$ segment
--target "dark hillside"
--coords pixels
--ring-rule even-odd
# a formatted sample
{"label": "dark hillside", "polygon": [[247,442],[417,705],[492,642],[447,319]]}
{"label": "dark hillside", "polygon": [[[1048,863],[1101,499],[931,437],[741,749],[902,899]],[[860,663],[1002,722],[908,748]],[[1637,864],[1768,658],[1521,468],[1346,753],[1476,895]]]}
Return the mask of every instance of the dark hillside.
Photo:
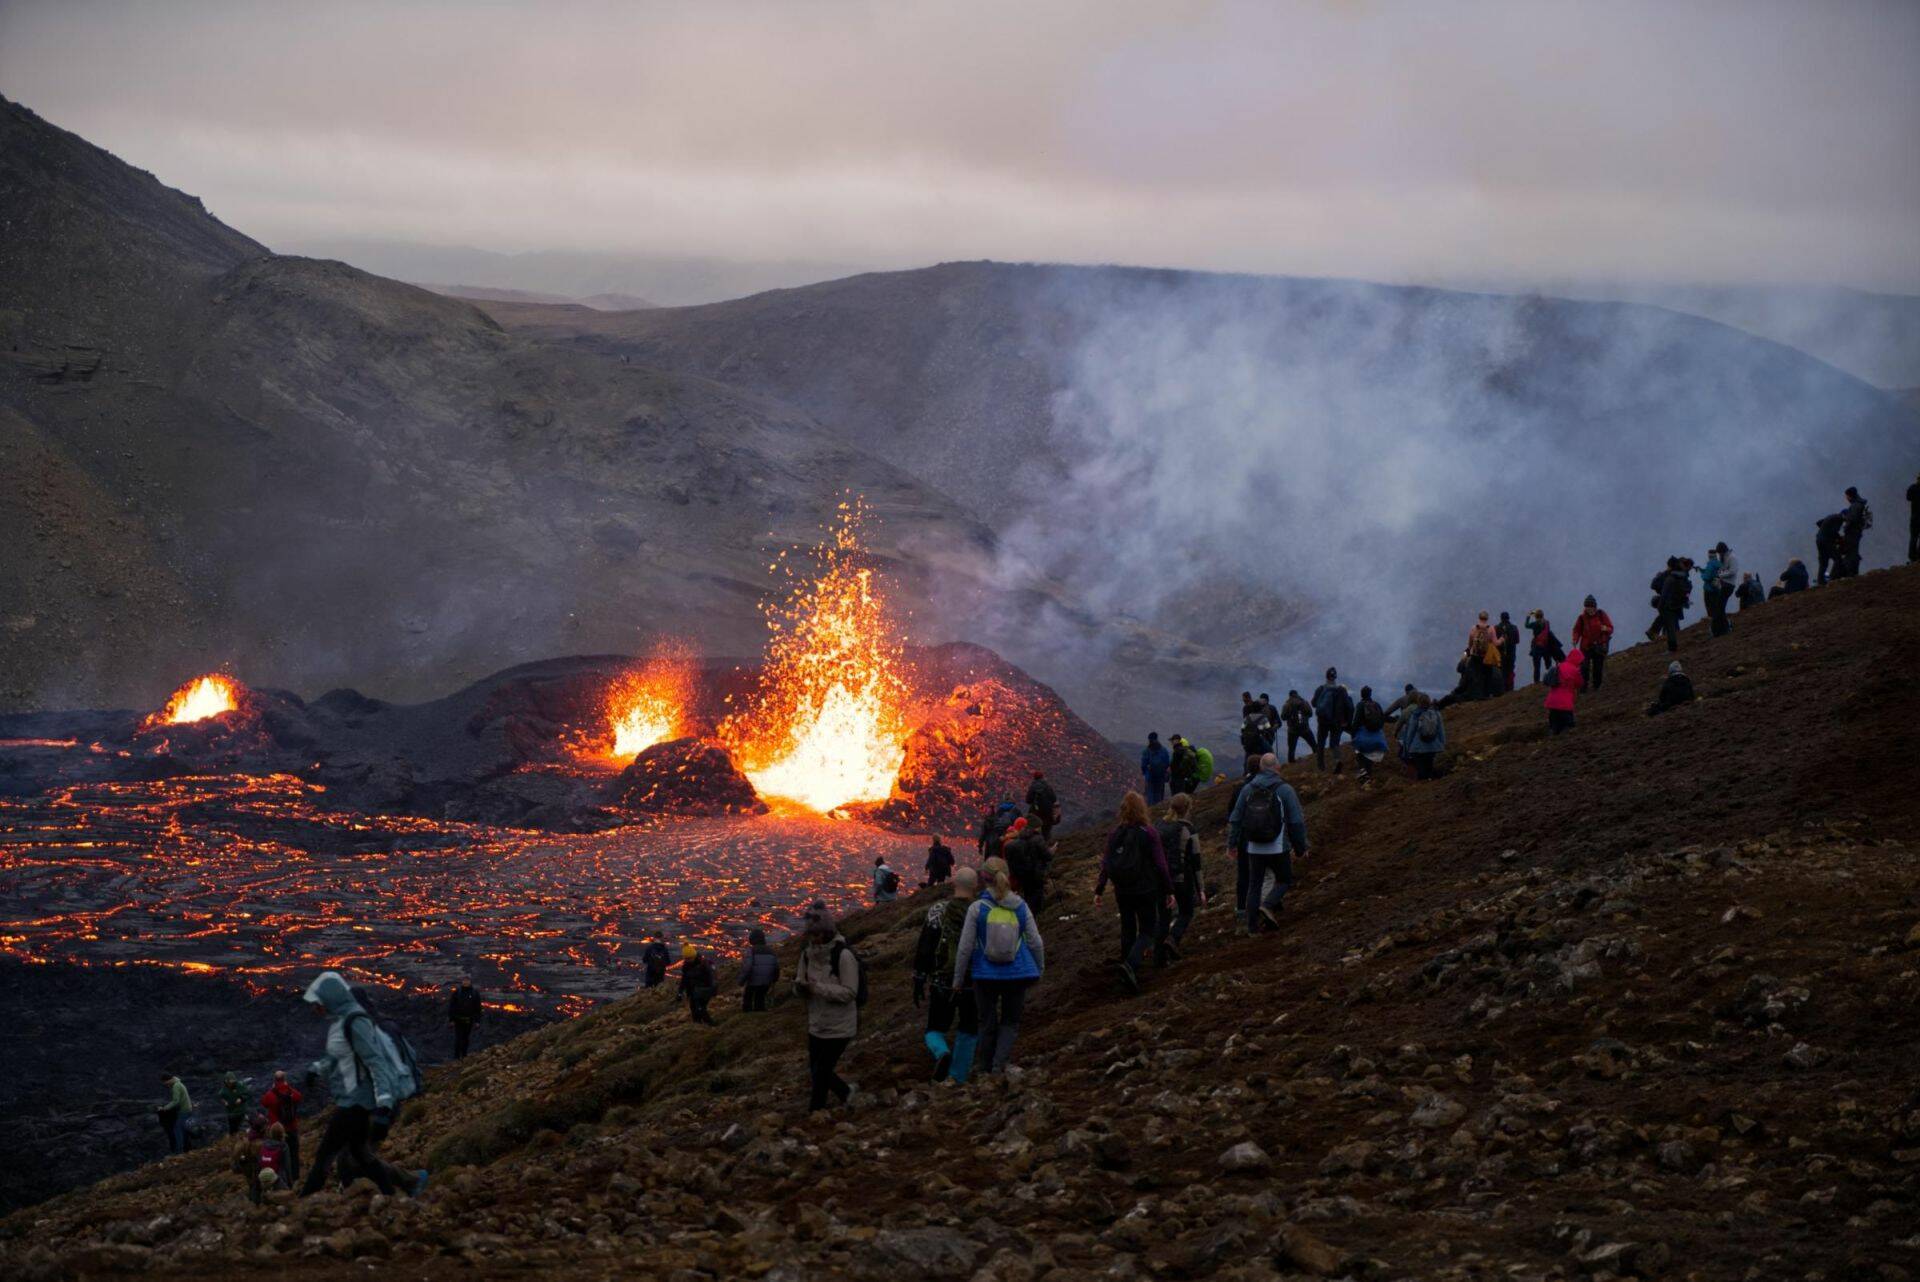
{"label": "dark hillside", "polygon": [[[1571,737],[1548,739],[1535,693],[1456,711],[1445,777],[1421,786],[1394,775],[1372,790],[1295,766],[1314,841],[1279,936],[1241,938],[1222,905],[1203,913],[1184,960],[1127,998],[1114,982],[1112,909],[1090,909],[1094,834],[1064,843],[1061,903],[1046,914],[1049,972],[1033,994],[1010,1081],[930,1088],[908,988],[909,951],[927,896],[863,912],[845,925],[871,962],[873,998],[846,1068],[862,1088],[852,1115],[801,1116],[799,1003],[698,1030],[668,1001],[641,996],[500,1046],[440,1075],[392,1147],[437,1173],[423,1203],[332,1196],[249,1210],[215,1154],[171,1160],[5,1220],[5,1271],[28,1278],[126,1267],[179,1276],[321,1275],[346,1258],[394,1256],[421,1277],[540,1268],[593,1277],[627,1275],[637,1259],[664,1276],[1088,1278],[1102,1276],[1889,1278],[1912,1271],[1920,1107],[1911,1068],[1920,1052],[1919,798],[1912,764],[1920,747],[1920,570],[1902,568],[1764,606],[1721,641],[1689,628],[1681,651],[1702,698],[1658,721],[1641,715],[1668,658],[1648,646],[1620,653]],[[1232,897],[1220,844],[1227,789],[1216,785],[1199,802],[1215,894]]]}

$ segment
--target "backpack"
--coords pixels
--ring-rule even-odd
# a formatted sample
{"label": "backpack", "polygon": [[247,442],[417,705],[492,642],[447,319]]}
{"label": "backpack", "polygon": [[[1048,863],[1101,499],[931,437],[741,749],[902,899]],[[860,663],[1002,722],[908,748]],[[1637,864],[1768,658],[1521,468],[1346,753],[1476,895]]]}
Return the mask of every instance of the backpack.
{"label": "backpack", "polygon": [[1352,723],[1354,706],[1351,693],[1343,686],[1336,689],[1331,704],[1334,714],[1334,723],[1345,726]]}
{"label": "backpack", "polygon": [[988,857],[1000,855],[1006,834],[1017,816],[1013,810],[1002,810],[996,809],[989,818],[986,830],[985,852]]}
{"label": "backpack", "polygon": [[882,892],[887,893],[896,893],[900,885],[899,877],[895,871],[889,867],[883,869],[879,884]]}
{"label": "backpack", "polygon": [[1415,721],[1416,736],[1423,741],[1429,741],[1437,738],[1441,730],[1441,720],[1439,712],[1435,708],[1428,707],[1421,710]]}
{"label": "backpack", "polygon": [[1158,887],[1150,856],[1146,853],[1144,832],[1137,827],[1129,826],[1121,831],[1119,844],[1108,857],[1107,866],[1108,875],[1119,893],[1140,894],[1150,893]]}
{"label": "backpack", "polygon": [[1864,531],[1873,528],[1873,516],[1871,508],[1863,499],[1860,504],[1861,510],[1860,528]]}
{"label": "backpack", "polygon": [[[352,1049],[351,1027],[355,1019],[366,1019],[378,1054],[383,1055],[397,1080],[394,1103],[418,1096],[424,1089],[424,1075],[419,1065],[416,1051],[404,1034],[390,1031],[362,1009],[348,1016],[344,1032]],[[355,1048],[354,1053],[357,1069],[371,1084],[372,1078],[370,1070]]]}
{"label": "backpack", "polygon": [[1365,730],[1376,732],[1383,730],[1385,723],[1384,711],[1376,701],[1371,699],[1361,703],[1359,713],[1360,723]]}
{"label": "backpack", "polygon": [[868,988],[867,969],[862,958],[849,944],[841,941],[835,943],[830,953],[829,966],[837,980],[839,976],[839,961],[843,952],[852,952],[856,963],[857,979],[855,1001],[856,1007],[862,1007],[867,1004],[869,993]]}
{"label": "backpack", "polygon": [[1189,882],[1191,870],[1188,864],[1188,839],[1193,831],[1191,824],[1184,820],[1166,820],[1155,824],[1155,829],[1159,833],[1174,881],[1183,886]]}
{"label": "backpack", "polygon": [[994,902],[984,915],[984,931],[983,950],[988,961],[1000,965],[1010,964],[1017,959],[1023,939],[1023,932],[1018,912]]}
{"label": "backpack", "polygon": [[1250,783],[1247,788],[1245,805],[1242,814],[1242,842],[1250,844],[1269,844],[1281,839],[1284,832],[1284,809],[1278,797],[1276,788],[1269,788]]}

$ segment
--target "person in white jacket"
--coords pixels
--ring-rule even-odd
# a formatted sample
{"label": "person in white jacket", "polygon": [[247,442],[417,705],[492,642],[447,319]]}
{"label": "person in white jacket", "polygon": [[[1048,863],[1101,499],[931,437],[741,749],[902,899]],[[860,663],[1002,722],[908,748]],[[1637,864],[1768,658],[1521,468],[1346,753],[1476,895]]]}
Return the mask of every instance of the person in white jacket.
{"label": "person in white jacket", "polygon": [[373,1148],[389,1127],[402,1087],[401,1075],[370,1016],[337,971],[323,971],[305,991],[304,1000],[330,1019],[324,1054],[308,1066],[309,1081],[325,1078],[334,1102],[334,1112],[321,1139],[302,1191],[303,1196],[317,1193],[338,1156],[345,1154],[356,1172],[370,1178],[383,1193],[417,1193],[425,1183],[425,1170],[410,1178],[378,1157]]}

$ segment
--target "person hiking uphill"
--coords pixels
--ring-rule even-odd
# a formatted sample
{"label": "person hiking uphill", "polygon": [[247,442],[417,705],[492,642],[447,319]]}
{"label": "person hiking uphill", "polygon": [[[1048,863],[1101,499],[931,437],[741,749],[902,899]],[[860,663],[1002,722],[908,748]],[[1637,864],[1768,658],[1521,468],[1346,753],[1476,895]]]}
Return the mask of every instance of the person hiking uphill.
{"label": "person hiking uphill", "polygon": [[[1373,780],[1373,767],[1383,760],[1389,748],[1385,732],[1387,723],[1384,709],[1373,697],[1371,687],[1363,685],[1360,700],[1356,706],[1354,727],[1352,737],[1357,769],[1364,787],[1370,786]],[[1497,668],[1492,671],[1497,680]]]}
{"label": "person hiking uphill", "polygon": [[1510,692],[1515,688],[1515,676],[1520,637],[1519,628],[1512,623],[1509,612],[1502,611],[1494,630],[1501,648],[1501,678],[1503,691]]}
{"label": "person hiking uphill", "polygon": [[[1244,851],[1249,873],[1245,901],[1245,927],[1248,935],[1257,935],[1264,926],[1278,929],[1283,900],[1293,884],[1292,859],[1308,857],[1308,837],[1304,813],[1295,790],[1280,778],[1278,758],[1270,753],[1260,761],[1261,773],[1247,783],[1234,803],[1228,819],[1228,845],[1237,856]],[[1274,879],[1274,889],[1261,894],[1269,873]]]}
{"label": "person hiking uphill", "polygon": [[708,1007],[717,990],[717,980],[711,964],[693,943],[689,942],[682,946],[682,973],[677,992],[687,1000],[691,1023],[712,1025],[716,1023],[709,1011]]}
{"label": "person hiking uphill", "polygon": [[418,1087],[389,1037],[380,1030],[337,971],[323,971],[306,990],[303,999],[329,1021],[324,1054],[309,1066],[308,1075],[326,1079],[334,1102],[334,1111],[320,1141],[301,1193],[306,1197],[319,1191],[336,1159],[343,1154],[352,1161],[355,1170],[371,1179],[383,1194],[418,1193],[427,1179],[424,1169],[410,1178],[378,1157],[373,1148],[392,1123],[393,1110]]}
{"label": "person hiking uphill", "polygon": [[1684,672],[1680,661],[1676,660],[1669,664],[1667,674],[1657,692],[1655,702],[1647,708],[1647,716],[1657,716],[1692,702],[1696,696],[1692,682]]}
{"label": "person hiking uphill", "polygon": [[236,1136],[244,1124],[251,1099],[251,1093],[234,1072],[227,1072],[224,1077],[219,1096],[224,1107],[228,1137]]}
{"label": "person hiking uphill", "polygon": [[1562,663],[1549,673],[1548,684],[1550,688],[1543,704],[1547,711],[1550,734],[1557,735],[1573,728],[1575,721],[1574,712],[1576,695],[1585,685],[1583,670],[1583,653],[1577,645]]}
{"label": "person hiking uphill", "polygon": [[298,1108],[304,1097],[302,1093],[292,1085],[284,1071],[275,1071],[273,1083],[259,1100],[270,1122],[283,1128],[289,1162],[287,1174],[289,1185],[298,1180],[300,1172],[299,1119]]}
{"label": "person hiking uphill", "polygon": [[952,987],[958,992],[970,986],[977,1006],[978,1036],[973,1065],[982,1073],[997,1075],[1006,1072],[1022,1018],[1027,992],[1045,971],[1045,949],[1035,916],[1012,887],[1005,862],[997,857],[982,866],[983,890],[967,912],[955,952]]}
{"label": "person hiking uphill", "polygon": [[[1287,754],[1286,759],[1290,765],[1295,761],[1296,746],[1304,741],[1309,751],[1314,751],[1314,738],[1312,724],[1313,708],[1297,690],[1291,690],[1278,713],[1286,729]],[[1255,754],[1257,771],[1257,757],[1276,750],[1274,739],[1269,737],[1260,753]]]}
{"label": "person hiking uphill", "polygon": [[945,845],[940,835],[934,834],[930,838],[925,868],[927,874],[926,885],[937,885],[946,881],[952,874],[956,862],[951,848]]}
{"label": "person hiking uphill", "polygon": [[663,941],[657,935],[648,944],[641,954],[641,962],[643,969],[643,987],[650,989],[657,987],[664,982],[666,972],[670,964],[670,955]]}
{"label": "person hiking uphill", "polygon": [[1194,790],[1198,766],[1197,756],[1191,743],[1182,735],[1176,733],[1171,738],[1171,756],[1169,782],[1172,792],[1178,793],[1183,792],[1190,793]]}
{"label": "person hiking uphill", "polygon": [[1096,909],[1109,882],[1113,883],[1120,927],[1120,958],[1117,966],[1123,983],[1136,994],[1140,991],[1139,966],[1158,934],[1162,911],[1173,906],[1173,879],[1158,833],[1152,824],[1146,801],[1138,793],[1127,792],[1119,807],[1116,826],[1109,833],[1093,892]]}
{"label": "person hiking uphill", "polygon": [[1156,964],[1163,967],[1181,956],[1180,944],[1191,924],[1198,907],[1204,907],[1206,900],[1199,839],[1189,818],[1192,801],[1190,794],[1178,793],[1169,800],[1169,819],[1154,824],[1172,876],[1174,908],[1162,921],[1156,944]]}
{"label": "person hiking uphill", "polygon": [[1035,914],[1044,913],[1047,895],[1047,885],[1054,852],[1040,834],[1025,818],[1017,822],[1003,849],[1002,857],[1007,863],[1014,885]]}
{"label": "person hiking uphill", "polygon": [[1680,622],[1689,604],[1692,564],[1689,558],[1669,556],[1666,568],[1654,576],[1649,585],[1653,593],[1652,604],[1658,613],[1646,632],[1648,641],[1655,641],[1664,635],[1669,652],[1677,651]]}
{"label": "person hiking uphill", "polygon": [[1586,656],[1583,673],[1590,688],[1597,692],[1603,684],[1605,664],[1615,626],[1607,613],[1599,608],[1595,596],[1588,595],[1572,629],[1573,645]]}
{"label": "person hiking uphill", "polygon": [[983,817],[976,841],[977,852],[982,860],[999,855],[1006,835],[1018,816],[1018,808],[1012,801],[1003,801],[988,811]]}
{"label": "person hiking uphill", "polygon": [[1533,681],[1537,684],[1542,678],[1543,670],[1564,660],[1565,653],[1561,643],[1554,634],[1543,610],[1535,609],[1526,616],[1526,627],[1531,636],[1529,652],[1532,663]]}
{"label": "person hiking uphill", "polygon": [[793,992],[807,1002],[809,1113],[825,1107],[830,1096],[847,1105],[855,1090],[854,1084],[839,1078],[836,1065],[858,1032],[859,1006],[864,996],[863,963],[838,930],[825,902],[817,899],[808,907],[803,922],[805,938],[797,963]]}
{"label": "person hiking uphill", "polygon": [[[956,987],[954,976],[959,943],[968,912],[979,889],[979,873],[973,868],[959,868],[953,879],[951,896],[929,907],[915,948],[914,1004],[927,1003],[924,1042],[934,1061],[932,1081],[949,1079],[961,1085],[968,1080],[974,1060],[978,1031],[977,1014],[972,987]],[[949,1041],[948,1033],[958,1019],[958,1030]]]}
{"label": "person hiking uphill", "polygon": [[191,1147],[189,1122],[193,1111],[193,1103],[183,1081],[176,1074],[163,1074],[163,1086],[168,1092],[168,1098],[157,1110],[161,1126],[167,1137],[170,1155],[188,1151]]}
{"label": "person hiking uphill", "polygon": [[1330,745],[1335,775],[1343,770],[1339,749],[1341,736],[1351,727],[1353,712],[1353,699],[1346,687],[1338,682],[1337,670],[1331,667],[1326,670],[1325,681],[1316,691],[1311,701],[1316,718],[1315,752],[1319,770],[1325,770],[1327,753]]}
{"label": "person hiking uphill", "polygon": [[469,979],[465,979],[457,986],[451,996],[449,1006],[449,1022],[453,1029],[454,1042],[453,1051],[455,1059],[464,1058],[468,1052],[472,1031],[483,1015],[483,1003],[480,995]]}
{"label": "person hiking uphill", "polygon": [[1446,746],[1444,715],[1426,693],[1416,692],[1413,705],[1400,722],[1399,741],[1402,755],[1414,766],[1417,780],[1436,779],[1435,761]]}
{"label": "person hiking uphill", "polygon": [[1043,841],[1050,841],[1054,825],[1059,821],[1059,801],[1056,791],[1041,771],[1035,770],[1025,796],[1029,822],[1038,825],[1040,836]]}
{"label": "person hiking uphill", "polygon": [[763,1012],[767,1010],[767,995],[779,976],[779,962],[776,954],[767,943],[764,930],[756,927],[748,932],[748,951],[742,958],[739,985],[742,990],[742,1011]]}
{"label": "person hiking uphill", "polygon": [[1158,804],[1164,799],[1171,770],[1172,757],[1168,749],[1160,743],[1157,732],[1149,731],[1147,745],[1141,753],[1140,764],[1144,792],[1148,805]]}

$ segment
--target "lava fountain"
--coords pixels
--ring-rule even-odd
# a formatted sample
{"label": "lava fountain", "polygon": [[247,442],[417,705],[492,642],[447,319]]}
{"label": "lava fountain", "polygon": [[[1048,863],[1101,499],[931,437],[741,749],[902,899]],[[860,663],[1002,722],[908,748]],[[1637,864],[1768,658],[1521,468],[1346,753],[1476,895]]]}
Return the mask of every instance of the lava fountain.
{"label": "lava fountain", "polygon": [[176,690],[162,709],[148,718],[146,723],[149,727],[191,723],[236,710],[239,706],[239,685],[224,674],[213,673],[198,677]]}
{"label": "lava fountain", "polygon": [[749,707],[725,719],[719,734],[762,797],[784,799],[824,813],[853,802],[884,800],[890,794],[905,753],[907,689],[901,674],[900,644],[889,628],[887,608],[860,545],[865,505],[843,501],[827,540],[816,549],[817,573],[807,578],[796,573],[784,552],[771,568],[794,581],[786,596],[766,611],[771,638],[758,689]]}
{"label": "lava fountain", "polygon": [[686,734],[686,715],[694,700],[694,665],[690,652],[676,643],[661,646],[643,666],[616,679],[609,687],[604,702],[606,721],[604,731],[576,747],[575,755],[584,759],[629,762],[648,747]]}

